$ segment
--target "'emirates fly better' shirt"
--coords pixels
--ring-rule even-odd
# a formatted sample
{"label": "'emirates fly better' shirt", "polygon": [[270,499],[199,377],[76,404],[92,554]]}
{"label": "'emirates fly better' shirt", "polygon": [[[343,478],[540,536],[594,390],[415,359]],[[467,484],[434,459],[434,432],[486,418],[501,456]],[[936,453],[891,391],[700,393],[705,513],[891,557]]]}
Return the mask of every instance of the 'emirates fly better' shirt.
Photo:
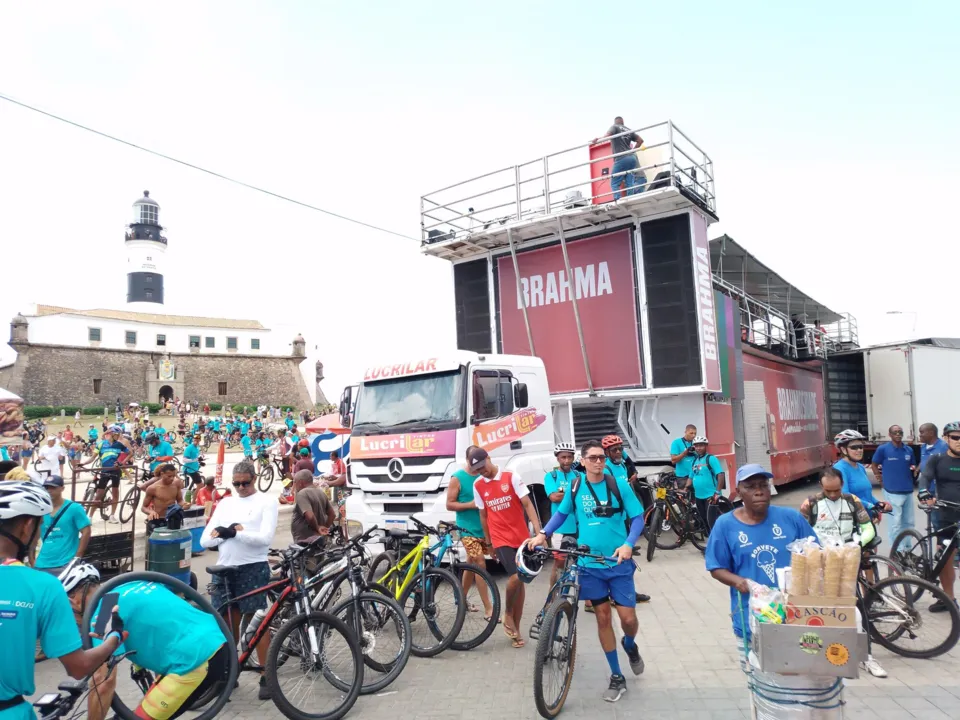
{"label": "'emirates fly better' shirt", "polygon": [[491,479],[481,476],[474,482],[474,501],[479,510],[487,510],[487,523],[493,546],[517,548],[530,537],[521,500],[530,493],[519,475],[509,472],[498,471],[497,475]]}

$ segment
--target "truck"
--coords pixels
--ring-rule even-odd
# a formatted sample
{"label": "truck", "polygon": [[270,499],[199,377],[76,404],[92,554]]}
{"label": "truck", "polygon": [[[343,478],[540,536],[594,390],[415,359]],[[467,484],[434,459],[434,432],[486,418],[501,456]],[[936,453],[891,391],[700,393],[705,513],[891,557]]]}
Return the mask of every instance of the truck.
{"label": "truck", "polygon": [[868,438],[871,448],[889,440],[889,428],[898,424],[904,431],[904,443],[919,446],[919,426],[925,423],[934,423],[938,429],[960,417],[960,390],[947,381],[953,368],[960,364],[960,340],[948,338],[929,338],[852,349],[832,355],[826,365],[829,417],[829,430],[834,433],[846,428],[856,429]]}
{"label": "truck", "polygon": [[524,477],[544,518],[550,509],[541,484],[554,465],[553,446],[561,440],[578,444],[613,433],[623,438],[626,452],[646,475],[670,468],[670,444],[690,423],[709,439],[709,449],[731,477],[742,463],[759,462],[782,484],[815,473],[834,459],[827,436],[823,374],[826,357],[853,346],[841,331],[852,320],[805,295],[727,235],[708,241],[708,226],[717,220],[712,161],[670,121],[636,131],[660,152],[642,155],[643,191],[614,196],[611,155],[585,146],[468,180],[421,197],[422,253],[450,261],[456,308],[457,349],[433,356],[396,357],[367,369],[362,382],[340,399],[344,423],[352,426],[348,515],[364,524],[406,525],[405,517],[416,512],[431,522],[452,516],[445,509],[446,488],[470,444],[487,448],[495,463]]}

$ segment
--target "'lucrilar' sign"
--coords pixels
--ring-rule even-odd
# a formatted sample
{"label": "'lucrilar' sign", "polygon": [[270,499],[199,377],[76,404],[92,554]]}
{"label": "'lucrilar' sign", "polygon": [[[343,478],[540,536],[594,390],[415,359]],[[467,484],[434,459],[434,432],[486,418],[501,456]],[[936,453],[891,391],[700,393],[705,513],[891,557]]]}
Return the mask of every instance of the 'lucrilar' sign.
{"label": "'lucrilar' sign", "polygon": [[634,256],[630,229],[567,242],[571,273],[568,277],[560,244],[528,250],[517,255],[520,277],[519,288],[510,255],[498,258],[500,329],[503,353],[530,355],[523,315],[525,305],[533,336],[535,353],[545,362],[551,393],[584,391],[588,388],[574,316],[573,299],[577,300],[594,388],[601,389],[642,385]]}

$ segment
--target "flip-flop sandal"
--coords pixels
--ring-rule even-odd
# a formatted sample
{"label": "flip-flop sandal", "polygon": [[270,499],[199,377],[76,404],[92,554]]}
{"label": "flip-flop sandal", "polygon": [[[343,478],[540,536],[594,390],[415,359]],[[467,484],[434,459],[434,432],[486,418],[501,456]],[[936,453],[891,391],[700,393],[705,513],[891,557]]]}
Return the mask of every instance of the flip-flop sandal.
{"label": "flip-flop sandal", "polygon": [[509,639],[514,640],[519,639],[519,634],[514,630],[509,629],[509,628],[504,622],[503,629],[505,634]]}
{"label": "flip-flop sandal", "polygon": [[517,636],[512,638],[511,641],[512,647],[515,649],[519,649],[525,647],[525,642],[523,638]]}
{"label": "flip-flop sandal", "polygon": [[474,613],[475,613],[479,612],[479,608],[474,604],[472,603],[468,603],[467,602],[466,607],[467,612]]}
{"label": "flip-flop sandal", "polygon": [[[484,618],[485,622],[489,622],[492,618],[492,616],[490,615],[485,615]],[[499,618],[497,620],[497,624],[501,624],[503,619]]]}

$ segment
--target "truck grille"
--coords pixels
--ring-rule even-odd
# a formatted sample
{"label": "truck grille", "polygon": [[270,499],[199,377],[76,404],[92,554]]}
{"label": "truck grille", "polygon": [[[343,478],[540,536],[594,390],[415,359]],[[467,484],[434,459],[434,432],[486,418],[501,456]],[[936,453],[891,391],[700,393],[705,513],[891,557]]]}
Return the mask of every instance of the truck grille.
{"label": "truck grille", "polygon": [[423,503],[384,503],[384,513],[391,514],[398,514],[406,516],[412,514],[423,512]]}
{"label": "truck grille", "polygon": [[[451,458],[441,458],[430,456],[424,457],[403,457],[403,462],[406,467],[429,465],[441,459],[453,459]],[[370,467],[386,467],[392,458],[370,458],[363,460],[363,464]]]}
{"label": "truck grille", "polygon": [[[432,474],[429,473],[407,473],[397,482],[404,483],[415,483],[426,482]],[[358,477],[373,483],[384,484],[394,484],[394,482],[389,476],[385,475],[359,475]]]}

